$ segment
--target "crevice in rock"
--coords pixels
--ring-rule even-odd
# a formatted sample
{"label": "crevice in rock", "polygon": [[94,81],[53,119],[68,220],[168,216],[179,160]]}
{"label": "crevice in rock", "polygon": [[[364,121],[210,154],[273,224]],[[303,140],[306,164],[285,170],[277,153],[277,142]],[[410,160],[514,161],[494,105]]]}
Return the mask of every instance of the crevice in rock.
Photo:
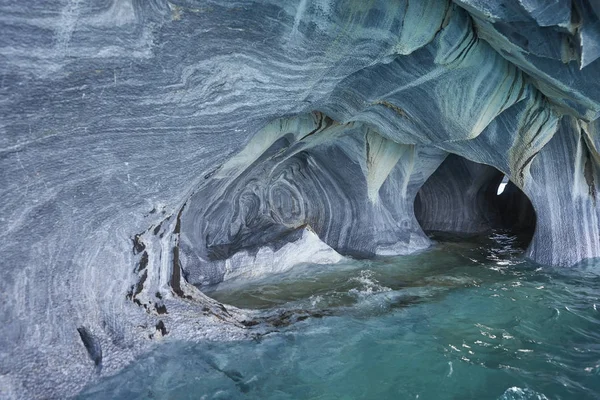
{"label": "crevice in rock", "polygon": [[101,346],[98,339],[86,328],[82,326],[76,329],[84,346],[89,355],[90,358],[94,363],[99,370],[102,366],[102,359],[103,355]]}

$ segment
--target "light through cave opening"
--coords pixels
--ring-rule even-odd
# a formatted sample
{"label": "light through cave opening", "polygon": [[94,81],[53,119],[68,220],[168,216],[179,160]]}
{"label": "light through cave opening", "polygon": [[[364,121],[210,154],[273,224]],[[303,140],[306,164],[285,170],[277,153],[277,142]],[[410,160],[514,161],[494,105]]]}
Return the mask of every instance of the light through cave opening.
{"label": "light through cave opening", "polygon": [[437,232],[464,234],[481,234],[495,230],[501,230],[518,237],[523,246],[528,246],[532,240],[536,224],[536,214],[533,206],[526,194],[505,175],[493,167],[468,160],[460,156],[451,154],[430,177],[417,194],[415,201],[415,215],[423,230],[428,233]]}
{"label": "light through cave opening", "polygon": [[[597,378],[597,298],[600,282],[587,274],[600,271],[600,3],[589,0],[519,1],[480,0],[374,1],[348,0],[195,0],[7,1],[1,3],[0,154],[1,259],[0,392],[1,399],[71,398],[85,385],[119,371],[134,360],[142,364],[139,374],[162,386],[166,376],[173,377],[173,387],[153,397],[270,397],[265,388],[295,399],[306,395],[308,387],[344,388],[348,393],[314,393],[323,397],[352,397],[368,389],[370,398],[479,398],[516,397],[514,384],[522,382],[526,389],[555,387],[526,397],[585,398],[600,392]],[[319,271],[341,270],[347,262],[359,270],[342,290],[370,294],[380,285],[361,271],[380,261],[390,262],[394,282],[380,284],[398,292],[390,308],[413,304],[406,271],[414,271],[412,283],[458,281],[468,244],[433,246],[425,231],[471,232],[487,239],[499,230],[531,238],[524,262],[513,265],[519,288],[494,273],[487,275],[487,286],[473,287],[417,307],[407,307],[420,328],[404,318],[383,320],[365,332],[365,324],[331,325],[307,347],[230,347],[245,368],[256,354],[312,354],[319,362],[305,358],[299,370],[283,371],[278,357],[270,370],[257,363],[244,380],[213,363],[195,364],[199,357],[158,356],[156,368],[139,357],[162,340],[193,341],[256,339],[249,314],[205,296],[203,287],[294,273],[309,263],[309,280]],[[497,330],[494,335],[507,351],[478,353],[463,363],[464,328],[483,341],[477,323]],[[205,367],[227,381],[232,391],[224,394],[220,381],[211,393],[206,386],[182,393],[182,381],[207,385]],[[140,390],[119,396],[97,391],[99,398],[144,397],[148,384],[125,379],[109,387]],[[304,382],[307,370],[335,379],[350,371],[345,380]],[[490,298],[488,289],[504,285],[514,297]],[[364,344],[372,338],[370,347],[344,347],[340,358],[328,352],[346,344]],[[370,365],[359,355],[355,365],[343,364],[356,354],[374,356]],[[257,376],[249,395],[235,391]],[[511,345],[537,344],[525,355]],[[583,261],[587,269],[581,279],[573,279]],[[451,358],[455,373],[448,379],[445,367]],[[499,264],[480,253],[485,265],[494,268]],[[486,275],[477,261],[469,273]],[[554,275],[556,267],[570,268],[568,274]],[[571,309],[549,319],[549,311]],[[279,391],[298,383],[297,392]],[[400,379],[409,390],[398,394]],[[457,352],[447,346],[456,337]],[[484,368],[490,365],[507,365],[507,369]],[[476,243],[475,252],[491,250]],[[395,327],[409,327],[402,337]],[[398,368],[398,353],[407,369]],[[503,340],[505,330],[516,340]]]}
{"label": "light through cave opening", "polygon": [[502,181],[498,187],[496,194],[499,196],[503,193],[509,181],[509,180],[508,176],[505,175],[502,180]]}

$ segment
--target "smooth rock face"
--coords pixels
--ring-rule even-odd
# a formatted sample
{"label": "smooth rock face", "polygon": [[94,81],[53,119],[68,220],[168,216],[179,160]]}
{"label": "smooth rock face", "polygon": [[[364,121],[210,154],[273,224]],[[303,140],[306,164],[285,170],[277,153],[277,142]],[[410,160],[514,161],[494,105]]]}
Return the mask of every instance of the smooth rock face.
{"label": "smooth rock face", "polygon": [[[269,0],[215,1],[59,0],[0,3],[0,212],[1,230],[0,383],[0,398],[60,398],[77,393],[86,383],[118,370],[163,337],[186,340],[244,337],[247,314],[209,300],[195,286],[246,274],[274,272],[273,263],[284,269],[303,261],[334,262],[344,256],[363,257],[409,253],[430,244],[414,216],[413,201],[421,186],[450,152],[505,173],[532,201],[538,224],[527,256],[543,264],[570,266],[600,254],[597,198],[598,194],[600,90],[600,33],[597,3],[580,0],[447,1]],[[309,248],[306,259],[289,256],[291,249]]]}
{"label": "smooth rock face", "polygon": [[[245,149],[206,178],[206,183],[186,204],[181,217],[182,224],[180,260],[189,282],[195,284],[210,284],[219,283],[238,268],[247,269],[245,258],[236,257],[240,252],[256,254],[265,246],[273,247],[274,254],[306,227],[315,232],[322,241],[342,255],[357,257],[371,257],[376,255],[407,254],[428,247],[430,243],[415,219],[413,205],[416,192],[446,156],[445,152],[434,148],[394,143],[360,123],[339,124],[319,112],[294,118],[275,121],[256,134]],[[272,269],[269,263],[286,264],[291,260],[273,259],[263,264],[262,268]],[[309,262],[311,250],[306,249],[306,258],[294,262]]]}
{"label": "smooth rock face", "polygon": [[543,264],[569,266],[576,260],[596,257],[600,254],[599,225],[600,210],[597,204],[597,184],[599,176],[598,154],[582,123],[574,118],[564,116],[555,135],[540,154],[532,163],[531,172],[532,179],[527,181],[524,190],[532,202],[537,216],[537,226],[534,239],[528,251],[529,257]]}

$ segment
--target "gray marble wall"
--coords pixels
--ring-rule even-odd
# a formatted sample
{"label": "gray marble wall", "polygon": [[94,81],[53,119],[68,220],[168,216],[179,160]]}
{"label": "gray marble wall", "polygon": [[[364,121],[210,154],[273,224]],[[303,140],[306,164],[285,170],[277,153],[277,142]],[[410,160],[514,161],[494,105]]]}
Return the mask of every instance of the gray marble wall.
{"label": "gray marble wall", "polygon": [[[0,4],[0,269],[0,398],[61,398],[76,393],[85,384],[121,368],[164,336],[185,340],[244,338],[244,312],[216,304],[187,282],[202,283],[217,280],[226,271],[241,271],[263,247],[273,260],[299,261],[276,252],[287,239],[298,254],[305,244],[314,256],[330,262],[351,255],[398,254],[426,246],[428,242],[414,218],[411,198],[448,152],[502,171],[533,200],[539,223],[528,255],[538,262],[567,266],[600,255],[596,204],[600,99],[598,6],[588,1],[481,1],[235,0],[95,0],[5,1]],[[333,121],[318,136],[300,137],[315,114]]]}

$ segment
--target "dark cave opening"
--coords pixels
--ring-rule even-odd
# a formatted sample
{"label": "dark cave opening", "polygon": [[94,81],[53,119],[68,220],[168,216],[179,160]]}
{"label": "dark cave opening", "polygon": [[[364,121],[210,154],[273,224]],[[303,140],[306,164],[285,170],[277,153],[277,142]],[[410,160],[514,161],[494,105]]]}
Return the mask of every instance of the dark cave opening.
{"label": "dark cave opening", "polygon": [[502,192],[496,195],[495,200],[495,205],[500,216],[500,229],[510,230],[514,234],[518,236],[521,242],[525,245],[529,245],[535,232],[536,224],[536,215],[535,210],[530,200],[525,193],[518,188],[510,179]]}
{"label": "dark cave opening", "polygon": [[474,235],[486,233],[495,230],[505,231],[517,237],[524,249],[531,243],[536,225],[536,216],[534,208],[527,195],[503,174],[494,167],[474,162],[452,153],[429,178],[417,194],[414,206],[416,218],[424,231],[430,236],[437,232]]}

